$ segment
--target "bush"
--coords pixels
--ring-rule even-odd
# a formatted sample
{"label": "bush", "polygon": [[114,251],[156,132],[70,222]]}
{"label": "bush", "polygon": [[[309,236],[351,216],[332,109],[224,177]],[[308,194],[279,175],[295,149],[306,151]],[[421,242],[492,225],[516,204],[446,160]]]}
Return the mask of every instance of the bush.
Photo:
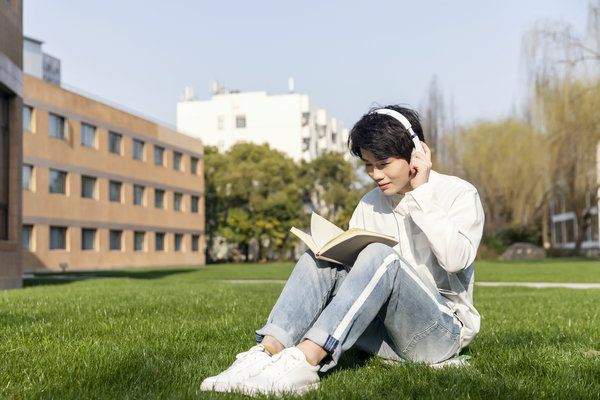
{"label": "bush", "polygon": [[533,228],[522,226],[517,226],[492,234],[487,234],[483,235],[480,247],[478,253],[478,258],[483,259],[496,259],[511,245],[518,242],[530,243],[538,246],[542,246],[542,239],[541,232]]}

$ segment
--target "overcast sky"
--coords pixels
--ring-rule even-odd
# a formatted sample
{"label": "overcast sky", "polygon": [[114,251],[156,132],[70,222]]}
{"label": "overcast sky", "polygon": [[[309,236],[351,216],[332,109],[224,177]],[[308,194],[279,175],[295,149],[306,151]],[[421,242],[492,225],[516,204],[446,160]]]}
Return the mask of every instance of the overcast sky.
{"label": "overcast sky", "polygon": [[294,77],[296,92],[309,95],[318,105],[349,127],[374,104],[403,103],[417,107],[424,104],[432,77],[436,75],[446,101],[451,102],[458,122],[464,123],[479,119],[497,119],[519,110],[527,85],[522,55],[522,37],[539,21],[554,20],[572,24],[579,33],[585,30],[588,0],[420,1],[305,1],[101,0],[24,0],[24,34],[44,42],[43,51],[62,60],[62,82],[174,126],[177,102],[185,86],[192,86],[198,99],[210,99],[209,82],[216,79],[226,87],[243,91],[266,91],[272,94],[286,93],[288,78]]}

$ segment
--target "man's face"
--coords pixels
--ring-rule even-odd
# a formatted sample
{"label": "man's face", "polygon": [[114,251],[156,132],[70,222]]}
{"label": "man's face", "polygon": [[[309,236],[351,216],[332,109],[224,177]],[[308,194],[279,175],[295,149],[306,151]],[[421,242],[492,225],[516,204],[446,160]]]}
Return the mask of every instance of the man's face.
{"label": "man's face", "polygon": [[367,150],[361,148],[362,159],[365,163],[365,168],[367,173],[375,182],[383,193],[388,196],[399,193],[404,194],[412,189],[410,182],[410,172],[409,163],[404,159],[393,157],[381,160],[376,159],[373,153]]}

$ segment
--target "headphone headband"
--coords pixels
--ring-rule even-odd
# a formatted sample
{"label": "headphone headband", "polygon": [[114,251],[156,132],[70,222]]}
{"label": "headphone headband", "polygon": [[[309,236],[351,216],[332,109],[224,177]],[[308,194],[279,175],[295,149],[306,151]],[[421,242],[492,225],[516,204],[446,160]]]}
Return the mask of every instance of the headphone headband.
{"label": "headphone headband", "polygon": [[408,119],[403,115],[399,112],[391,109],[387,109],[383,108],[384,109],[378,109],[374,111],[374,113],[389,116],[399,121],[408,132],[415,146],[416,151],[418,151],[424,154],[424,150],[420,141],[417,135],[413,130],[411,125]]}

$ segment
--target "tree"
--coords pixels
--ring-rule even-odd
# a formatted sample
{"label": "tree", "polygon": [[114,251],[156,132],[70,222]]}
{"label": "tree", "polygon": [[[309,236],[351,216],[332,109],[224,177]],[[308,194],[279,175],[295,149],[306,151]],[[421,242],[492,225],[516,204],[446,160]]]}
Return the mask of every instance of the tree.
{"label": "tree", "polygon": [[434,75],[431,80],[428,95],[427,103],[423,117],[423,131],[426,142],[432,150],[432,155],[434,166],[441,162],[444,152],[442,148],[443,142],[442,137],[446,128],[446,120],[444,98],[436,75]]}
{"label": "tree", "polygon": [[229,242],[240,246],[247,260],[249,256],[249,245],[254,238],[258,241],[260,259],[265,260],[267,250],[278,251],[281,255],[288,246],[289,230],[293,224],[299,224],[302,206],[300,191],[297,184],[297,168],[293,161],[282,153],[271,148],[267,145],[237,144],[224,154],[215,154],[210,150],[207,159],[207,198],[210,198],[210,207],[206,208],[213,227],[216,220],[216,228],[211,233],[217,233],[226,238]]}
{"label": "tree", "polygon": [[527,124],[517,120],[505,120],[496,122],[478,122],[446,136],[445,140],[451,160],[449,173],[463,177],[474,185],[480,193],[486,217],[486,233],[496,233],[512,227],[523,226],[534,226],[545,197],[546,189],[542,177],[548,163],[544,140],[540,133]]}
{"label": "tree", "polygon": [[357,180],[353,164],[345,160],[343,154],[330,152],[322,155],[309,163],[302,161],[299,174],[304,203],[309,205],[310,209],[315,211],[332,221],[341,225],[347,225],[349,218],[346,213],[341,212],[351,203],[352,208],[356,206],[356,192],[363,192],[356,187]]}
{"label": "tree", "polygon": [[598,4],[590,6],[588,16],[589,25],[586,35],[577,35],[571,26],[551,23],[536,27],[524,40],[533,89],[533,122],[544,134],[549,147],[550,158],[548,175],[553,194],[563,198],[569,211],[573,211],[577,221],[576,243],[574,253],[579,256],[583,239],[591,221],[590,204],[597,204],[598,181],[596,175],[597,156],[596,151],[600,138],[600,119],[596,113],[600,104],[600,83],[598,71],[600,56],[600,8]]}

